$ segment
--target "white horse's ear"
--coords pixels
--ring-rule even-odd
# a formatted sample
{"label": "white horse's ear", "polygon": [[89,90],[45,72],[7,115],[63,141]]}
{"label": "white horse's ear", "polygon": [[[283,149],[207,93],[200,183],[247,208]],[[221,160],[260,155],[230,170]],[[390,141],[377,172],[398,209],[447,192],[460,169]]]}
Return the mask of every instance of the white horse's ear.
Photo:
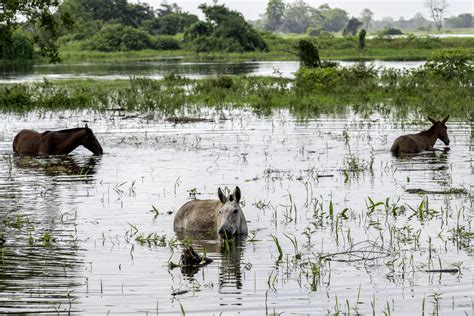
{"label": "white horse's ear", "polygon": [[227,198],[220,188],[218,188],[218,195],[219,199],[223,205],[224,204],[227,202]]}
{"label": "white horse's ear", "polygon": [[236,188],[235,188],[233,193],[232,194],[232,195],[238,204],[240,202],[241,196],[241,192],[239,187],[237,185]]}
{"label": "white horse's ear", "polygon": [[445,124],[449,118],[449,114],[445,119],[442,120],[442,123]]}
{"label": "white horse's ear", "polygon": [[428,115],[428,119],[434,124],[438,123],[437,122],[437,121],[429,116]]}

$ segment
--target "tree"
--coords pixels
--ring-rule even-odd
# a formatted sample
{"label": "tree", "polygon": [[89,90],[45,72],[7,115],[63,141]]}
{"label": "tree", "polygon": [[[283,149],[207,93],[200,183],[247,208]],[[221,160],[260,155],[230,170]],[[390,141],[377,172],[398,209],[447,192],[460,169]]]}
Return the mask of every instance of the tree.
{"label": "tree", "polygon": [[319,16],[319,12],[315,9],[310,6],[302,0],[298,0],[293,3],[289,4],[285,11],[284,20],[282,27],[282,30],[292,33],[305,33],[308,27],[316,26],[315,23]]}
{"label": "tree", "polygon": [[196,51],[211,51],[215,50],[224,51],[244,51],[267,50],[268,46],[260,35],[248,24],[240,13],[229,9],[222,5],[214,5],[210,6],[203,4],[198,7],[203,11],[207,21],[200,21],[192,25],[185,33],[184,40],[192,44]]}
{"label": "tree", "polygon": [[348,22],[342,33],[344,37],[345,36],[352,35],[352,36],[356,35],[358,30],[362,25],[362,24],[364,24],[354,17],[352,17]]}
{"label": "tree", "polygon": [[312,42],[308,40],[299,40],[297,48],[297,55],[299,56],[300,62],[301,67],[316,68],[321,67],[321,63],[318,50]]}
{"label": "tree", "polygon": [[365,8],[361,13],[361,19],[365,26],[365,29],[368,29],[370,25],[373,18],[373,12],[369,9]]}
{"label": "tree", "polygon": [[366,31],[367,30],[363,29],[359,32],[358,40],[359,38],[359,49],[364,49],[366,45],[365,44]]}
{"label": "tree", "polygon": [[430,13],[433,20],[438,31],[440,31],[442,27],[443,17],[444,14],[448,5],[447,4],[446,0],[426,0],[424,5],[430,9]]}
{"label": "tree", "polygon": [[451,27],[456,28],[471,28],[472,26],[472,14],[468,13],[464,13],[457,16],[458,17],[453,17],[445,19],[446,24]]}
{"label": "tree", "polygon": [[329,32],[338,32],[342,30],[347,23],[349,19],[346,11],[338,8],[331,8],[326,4],[319,6],[318,9],[321,19],[321,27]]}
{"label": "tree", "polygon": [[27,24],[41,28],[44,32],[48,33],[48,40],[41,42],[41,39],[36,32],[33,36],[33,40],[40,44],[40,54],[48,56],[51,62],[57,62],[60,60],[56,41],[59,35],[58,30],[61,24],[69,26],[73,23],[70,15],[66,14],[59,16],[55,16],[55,12],[59,4],[59,0],[43,0],[29,1],[7,0],[3,0],[0,4],[0,56],[3,60],[8,58],[7,52],[13,44],[13,35],[15,30]]}
{"label": "tree", "polygon": [[273,31],[277,30],[280,25],[282,24],[285,11],[285,5],[283,1],[281,0],[270,0],[267,4],[266,10],[265,13],[265,23],[264,28],[269,31]]}

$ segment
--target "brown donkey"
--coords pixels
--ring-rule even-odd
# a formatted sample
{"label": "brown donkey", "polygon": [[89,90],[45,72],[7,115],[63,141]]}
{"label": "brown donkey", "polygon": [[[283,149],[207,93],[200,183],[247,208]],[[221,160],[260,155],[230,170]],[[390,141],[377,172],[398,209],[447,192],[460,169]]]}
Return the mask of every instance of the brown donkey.
{"label": "brown donkey", "polygon": [[450,142],[447,132],[447,128],[445,124],[449,118],[449,114],[446,118],[441,121],[437,121],[429,117],[428,118],[433,124],[428,130],[420,132],[416,134],[411,134],[403,135],[397,138],[394,142],[391,148],[391,152],[394,154],[407,153],[418,153],[422,151],[429,150],[434,150],[433,146],[439,138],[447,147]]}
{"label": "brown donkey", "polygon": [[52,155],[64,155],[68,154],[81,145],[88,149],[95,155],[103,155],[103,150],[91,129],[90,130],[86,124],[85,128],[76,128],[57,131],[48,131],[41,133],[31,130],[21,130],[15,137],[13,143],[13,149],[14,153],[25,156]]}

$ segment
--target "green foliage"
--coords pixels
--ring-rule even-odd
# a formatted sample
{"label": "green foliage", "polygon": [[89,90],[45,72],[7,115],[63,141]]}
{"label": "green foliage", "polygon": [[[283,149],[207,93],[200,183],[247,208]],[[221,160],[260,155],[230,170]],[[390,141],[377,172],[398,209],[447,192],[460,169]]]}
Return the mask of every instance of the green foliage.
{"label": "green foliage", "polygon": [[107,24],[95,35],[90,40],[85,43],[84,48],[86,49],[102,51],[108,52],[113,51],[124,51],[150,49],[179,49],[179,44],[175,39],[168,37],[159,37],[155,38],[150,35],[146,31],[128,26],[125,26],[121,24]]}
{"label": "green foliage", "polygon": [[452,69],[449,65],[462,57],[452,58],[450,63],[444,57],[436,62],[435,66],[425,65],[424,71],[387,69],[381,70],[362,64],[347,68],[336,67],[302,68],[295,74],[296,79],[261,77],[224,77],[194,80],[173,76],[169,76],[163,80],[153,80],[133,77],[130,81],[106,81],[99,84],[95,81],[44,82],[37,84],[0,85],[0,111],[21,112],[35,110],[89,109],[99,111],[120,107],[128,111],[139,111],[144,112],[157,111],[164,114],[175,115],[197,111],[203,106],[220,108],[231,107],[249,107],[260,114],[266,115],[279,108],[289,109],[295,116],[310,117],[325,113],[334,113],[346,111],[349,106],[355,111],[364,115],[377,111],[390,115],[392,111],[401,117],[409,113],[436,113],[440,116],[449,114],[453,117],[469,121],[472,114],[472,68],[467,69],[466,76],[447,80],[446,71],[456,73],[460,68]]}
{"label": "green foliage", "polygon": [[10,40],[11,42],[4,48],[3,55],[3,59],[10,61],[16,61],[21,60],[25,61],[28,60],[32,60],[34,52],[32,39],[25,33],[21,31],[15,31],[12,35]]}
{"label": "green foliage", "polygon": [[[36,26],[33,36],[33,40],[39,44],[41,54],[49,57],[51,62],[59,62],[56,41],[59,35],[58,30],[60,23],[70,27],[71,20],[69,16],[58,13],[54,13],[59,4],[59,1],[44,0],[32,1],[2,0],[0,15],[0,57],[5,60],[12,56],[6,51],[11,51],[10,45],[13,45],[13,35],[17,29],[26,25],[32,26]],[[38,35],[37,30],[39,29],[48,34],[46,40]],[[17,38],[15,43],[20,45]],[[27,46],[21,45],[25,48]]]}
{"label": "green foliage", "polygon": [[298,53],[297,53],[299,57],[301,66],[303,67],[316,68],[321,66],[321,62],[319,56],[319,52],[315,45],[310,41],[308,40],[300,40],[297,47]]}
{"label": "green foliage", "polygon": [[103,0],[99,1],[93,0],[69,0],[69,2],[75,2],[84,8],[84,10],[90,14],[90,19],[111,23],[119,23],[130,26],[137,27],[141,25],[145,21],[154,17],[154,11],[147,3],[130,3],[126,0]]}
{"label": "green foliage", "polygon": [[472,85],[474,78],[474,68],[470,58],[466,55],[459,51],[444,51],[433,55],[423,66],[418,73],[420,75],[430,75],[443,78],[447,80],[458,80],[467,85]]}
{"label": "green foliage", "polygon": [[263,39],[244,19],[240,13],[230,10],[223,5],[218,5],[208,6],[204,4],[199,7],[207,17],[205,22],[200,21],[192,25],[185,33],[185,41],[191,44],[194,49],[199,52],[204,51],[218,51],[237,52],[244,51],[267,50],[267,45]]}
{"label": "green foliage", "polygon": [[285,11],[284,18],[283,22],[280,29],[285,32],[292,33],[297,33],[304,34],[308,28],[316,26],[315,20],[318,15],[318,13],[316,9],[310,6],[302,0],[298,0],[288,5]]}
{"label": "green foliage", "polygon": [[144,23],[144,27],[152,34],[161,35],[174,35],[183,32],[187,28],[198,21],[198,18],[194,15],[189,14],[185,13],[171,13],[148,21]]}
{"label": "green foliage", "polygon": [[281,0],[269,0],[266,7],[265,16],[265,22],[264,29],[270,31],[276,31],[282,23],[284,17],[285,9],[285,3]]}
{"label": "green foliage", "polygon": [[344,29],[342,33],[344,37],[345,36],[353,36],[357,34],[358,29],[364,24],[357,19],[353,17],[348,21],[348,22]]}
{"label": "green foliage", "polygon": [[359,32],[359,37],[358,35],[359,41],[359,49],[364,49],[366,45],[365,43],[366,31],[367,30],[363,29]]}
{"label": "green foliage", "polygon": [[379,32],[380,35],[385,36],[383,35],[387,36],[398,35],[403,35],[403,32],[401,30],[394,28],[388,27]]}

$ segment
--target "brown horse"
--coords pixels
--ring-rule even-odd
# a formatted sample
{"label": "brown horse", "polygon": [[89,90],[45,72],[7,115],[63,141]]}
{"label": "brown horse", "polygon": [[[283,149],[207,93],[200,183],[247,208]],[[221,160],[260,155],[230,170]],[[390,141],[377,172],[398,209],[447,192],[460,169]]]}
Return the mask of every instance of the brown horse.
{"label": "brown horse", "polygon": [[91,129],[90,130],[86,124],[85,128],[76,128],[57,131],[48,131],[41,133],[31,130],[21,130],[15,137],[13,143],[13,149],[14,153],[25,156],[52,155],[64,155],[68,154],[81,145],[88,149],[95,155],[103,155],[103,150]]}
{"label": "brown horse", "polygon": [[437,121],[429,117],[428,118],[433,124],[430,129],[421,132],[416,134],[410,134],[401,136],[396,139],[393,144],[390,151],[394,154],[407,153],[418,153],[422,151],[429,150],[434,150],[433,146],[439,138],[447,147],[450,142],[447,132],[447,128],[445,124],[449,117],[449,114],[446,118],[441,121]]}

